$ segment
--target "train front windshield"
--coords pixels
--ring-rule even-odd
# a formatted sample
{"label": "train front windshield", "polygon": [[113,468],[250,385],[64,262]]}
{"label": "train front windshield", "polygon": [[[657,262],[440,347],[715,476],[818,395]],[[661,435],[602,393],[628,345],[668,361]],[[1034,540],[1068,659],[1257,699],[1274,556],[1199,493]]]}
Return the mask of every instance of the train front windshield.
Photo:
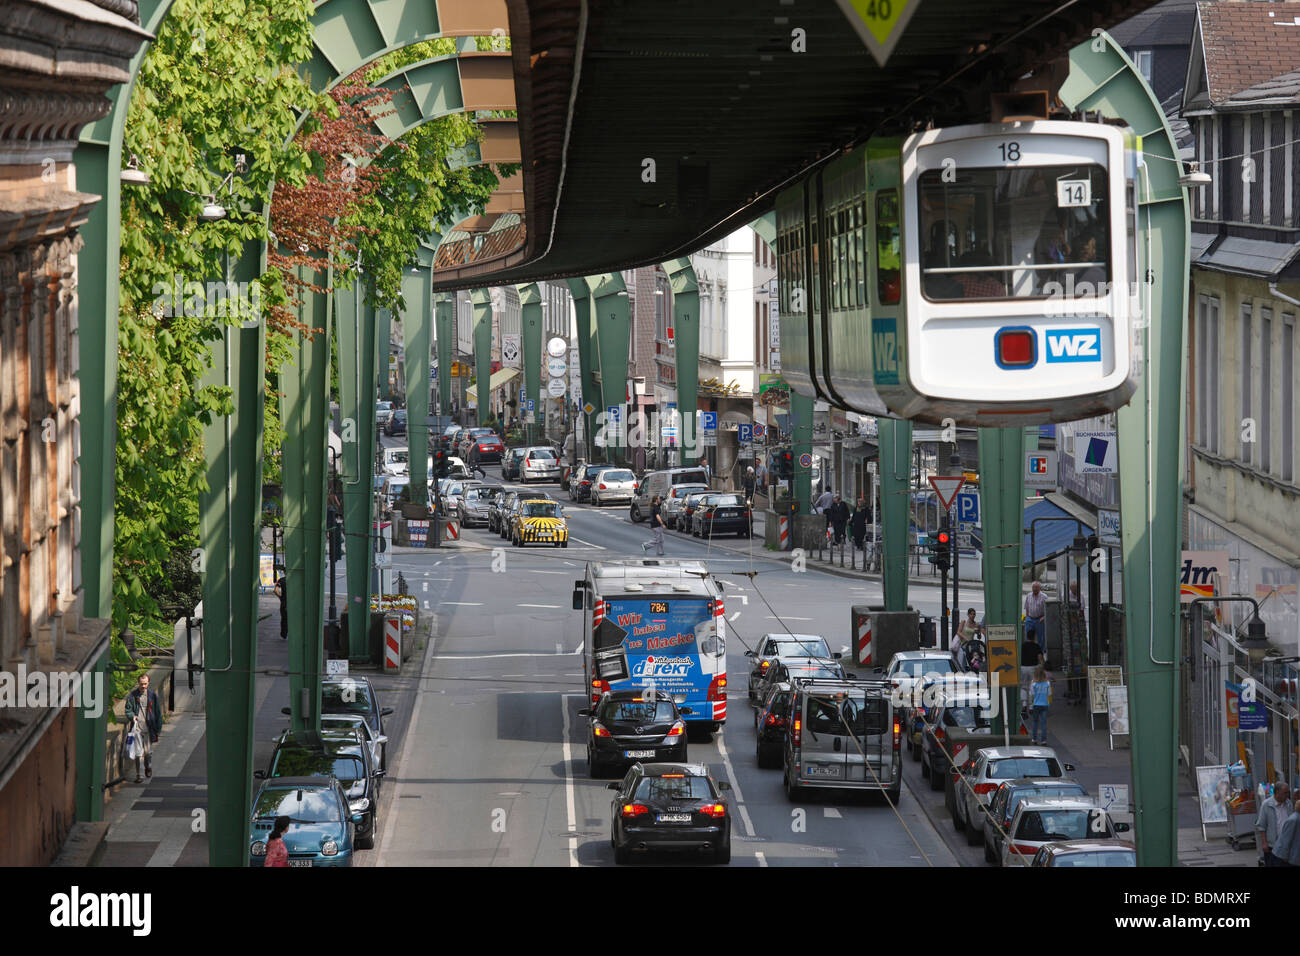
{"label": "train front windshield", "polygon": [[922,291],[932,301],[983,300],[1105,294],[1111,278],[1108,180],[1106,170],[1098,164],[988,168],[947,168],[927,170],[918,179]]}

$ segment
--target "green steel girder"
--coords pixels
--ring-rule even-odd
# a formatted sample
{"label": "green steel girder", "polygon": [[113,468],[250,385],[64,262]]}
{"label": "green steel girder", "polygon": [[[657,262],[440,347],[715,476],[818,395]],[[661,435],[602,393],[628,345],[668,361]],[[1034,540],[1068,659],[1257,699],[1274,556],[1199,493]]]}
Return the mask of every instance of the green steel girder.
{"label": "green steel girder", "polygon": [[[226,326],[221,340],[212,346],[212,363],[201,384],[230,389],[233,412],[228,416],[215,416],[204,427],[204,451],[209,479],[206,490],[200,494],[200,543],[207,567],[202,579],[204,659],[206,680],[209,862],[214,866],[241,866],[247,863],[247,832],[252,800],[253,720],[256,662],[262,495],[263,418],[265,387],[265,325],[257,320],[250,327]],[[234,281],[253,281],[262,271],[261,257],[245,256],[229,270]]]}
{"label": "green steel girder", "polygon": [[471,301],[473,309],[473,341],[476,387],[477,420],[479,425],[483,425],[490,417],[490,396],[492,324],[493,315],[490,291],[486,289],[476,289],[471,291]]}
{"label": "green steel girder", "polygon": [[[600,390],[595,378],[600,372],[599,351],[596,345],[596,327],[593,314],[594,300],[586,278],[576,277],[565,280],[573,297],[575,310],[581,391],[580,398],[587,446],[585,456],[590,460],[597,454],[594,445],[594,423],[601,404]],[[584,410],[588,405],[594,410],[589,414]]]}
{"label": "green steel girder", "polygon": [[430,383],[429,378],[430,352],[433,308],[430,267],[422,263],[403,276],[402,292],[406,307],[402,315],[405,357],[405,386],[408,415],[407,433],[410,498],[413,503],[424,505],[428,504],[429,406]]}
{"label": "green steel girder", "polygon": [[342,447],[341,466],[344,527],[347,545],[346,556],[349,660],[363,661],[369,658],[368,633],[370,581],[374,561],[372,539],[376,421],[375,416],[377,325],[371,290],[362,285],[364,277],[357,277],[352,287],[335,289],[333,298],[338,339],[340,407],[342,422]]}
{"label": "green steel girder", "polygon": [[438,358],[439,416],[447,416],[451,414],[451,366],[453,362],[454,341],[453,336],[455,297],[454,293],[436,293],[435,298],[436,347]]}
{"label": "green steel girder", "polygon": [[885,609],[889,611],[905,611],[908,607],[909,561],[910,555],[910,477],[912,446],[912,422],[879,417],[877,421],[879,450],[879,483],[882,554],[882,583]]}
{"label": "green steel girder", "polygon": [[[1011,627],[1015,636],[1015,668],[1000,684],[1007,692],[1006,714],[1019,715],[1019,661],[1021,630],[1020,616],[1022,585],[1023,518],[1025,498],[1023,484],[1026,429],[1021,427],[986,428],[979,429],[979,459],[984,557],[982,569],[987,627]],[[994,723],[994,733],[1002,733],[1004,713],[1000,708]]]}
{"label": "green steel girder", "polygon": [[542,399],[540,395],[542,351],[541,343],[544,325],[543,301],[540,288],[536,283],[516,285],[521,305],[521,320],[522,358],[524,378],[524,396],[526,401],[531,402],[534,410],[531,421],[526,424],[527,442],[533,445],[538,439],[539,429],[538,416],[545,422]]}
{"label": "green steel girder", "polygon": [[392,340],[392,312],[386,308],[377,309],[378,333],[378,347],[376,356],[380,399],[390,401],[394,399],[389,372]]}
{"label": "green steel girder", "polygon": [[591,291],[592,315],[601,372],[600,403],[596,414],[606,413],[608,408],[618,405],[622,410],[621,415],[622,423],[618,430],[606,427],[606,443],[612,454],[610,461],[622,464],[628,427],[627,416],[627,389],[630,319],[629,299],[622,273],[606,273],[587,277],[586,281]]}
{"label": "green steel girder", "polygon": [[1138,169],[1138,276],[1146,276],[1139,347],[1143,383],[1130,404],[1118,410],[1123,568],[1130,720],[1137,853],[1139,866],[1177,865],[1178,790],[1179,666],[1181,642],[1179,570],[1181,555],[1182,482],[1185,450],[1186,325],[1190,222],[1175,141],[1159,103],[1137,69],[1109,34],[1099,33],[1070,52],[1070,73],[1060,90],[1060,99],[1073,110],[1094,110],[1125,123],[1140,136],[1146,164]]}
{"label": "green steel girder", "polygon": [[698,439],[695,426],[698,407],[699,369],[699,299],[697,278],[690,257],[683,257],[663,263],[672,295],[671,309],[673,314],[675,382],[680,423],[678,434],[682,465],[694,464],[698,459]]}
{"label": "green steel girder", "polygon": [[[329,295],[307,289],[296,318],[316,331],[310,339],[299,331],[292,332],[293,364],[281,370],[281,417],[285,435],[281,449],[283,511],[287,592],[291,730],[319,730],[320,681],[323,668],[324,571],[326,562],[324,512],[328,467],[327,437],[330,415],[328,391],[332,326]],[[313,285],[327,289],[331,277],[317,272],[310,278]]]}

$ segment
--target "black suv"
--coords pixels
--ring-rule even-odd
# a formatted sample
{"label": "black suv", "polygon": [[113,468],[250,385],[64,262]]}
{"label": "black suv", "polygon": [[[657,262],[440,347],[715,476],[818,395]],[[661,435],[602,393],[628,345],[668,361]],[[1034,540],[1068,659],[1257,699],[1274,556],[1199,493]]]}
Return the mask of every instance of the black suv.
{"label": "black suv", "polygon": [[605,693],[595,707],[578,711],[580,716],[589,718],[587,749],[588,768],[592,778],[600,777],[607,768],[623,767],[635,761],[661,759],[685,762],[687,755],[687,732],[683,716],[691,713],[691,708],[679,708],[672,698],[662,695],[651,695],[639,690],[624,690]]}
{"label": "black suv", "polygon": [[764,705],[755,711],[756,740],[756,763],[761,768],[780,768],[782,764],[782,752],[784,737],[788,728],[792,697],[792,685],[787,682],[781,682],[772,688]]}
{"label": "black suv", "polygon": [[[350,677],[322,681],[321,688],[322,700],[321,713],[339,713],[363,716],[374,737],[384,736],[383,718],[392,714],[392,708],[380,708],[377,701],[377,695],[369,679],[364,677]],[[381,750],[381,769],[386,771],[386,743]]]}
{"label": "black suv", "polygon": [[283,777],[336,777],[343,788],[351,813],[363,815],[362,823],[357,824],[355,835],[358,849],[374,848],[376,834],[379,781],[385,772],[372,766],[368,747],[357,729],[326,729],[319,733],[283,731],[266,771],[257,771],[254,776],[258,779],[271,779]]}
{"label": "black suv", "polygon": [[720,793],[732,789],[727,782],[716,782],[704,765],[679,763],[637,763],[631,767],[622,781],[608,784],[608,789],[616,791],[611,807],[611,842],[617,864],[630,862],[632,850],[671,849],[709,853],[714,863],[729,863],[731,855],[731,822],[729,806]]}

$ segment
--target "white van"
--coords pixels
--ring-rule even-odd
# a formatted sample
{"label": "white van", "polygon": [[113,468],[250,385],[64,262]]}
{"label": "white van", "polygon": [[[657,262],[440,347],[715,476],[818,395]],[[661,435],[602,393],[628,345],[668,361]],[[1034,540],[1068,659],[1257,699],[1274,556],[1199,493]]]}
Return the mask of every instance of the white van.
{"label": "white van", "polygon": [[638,485],[630,506],[630,519],[636,523],[649,518],[652,499],[656,494],[663,500],[673,486],[684,484],[709,485],[704,468],[697,466],[686,467],[648,472]]}

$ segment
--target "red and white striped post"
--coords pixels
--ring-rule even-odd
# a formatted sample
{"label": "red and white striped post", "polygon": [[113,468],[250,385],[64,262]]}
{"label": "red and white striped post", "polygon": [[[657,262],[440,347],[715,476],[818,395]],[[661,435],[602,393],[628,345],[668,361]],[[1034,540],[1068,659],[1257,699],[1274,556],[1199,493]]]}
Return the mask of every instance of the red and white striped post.
{"label": "red and white striped post", "polygon": [[385,617],[384,628],[384,666],[386,671],[395,672],[400,671],[401,653],[401,632],[402,622],[400,616]]}
{"label": "red and white striped post", "polygon": [[790,540],[790,518],[787,516],[779,516],[779,543],[778,550],[789,550]]}

